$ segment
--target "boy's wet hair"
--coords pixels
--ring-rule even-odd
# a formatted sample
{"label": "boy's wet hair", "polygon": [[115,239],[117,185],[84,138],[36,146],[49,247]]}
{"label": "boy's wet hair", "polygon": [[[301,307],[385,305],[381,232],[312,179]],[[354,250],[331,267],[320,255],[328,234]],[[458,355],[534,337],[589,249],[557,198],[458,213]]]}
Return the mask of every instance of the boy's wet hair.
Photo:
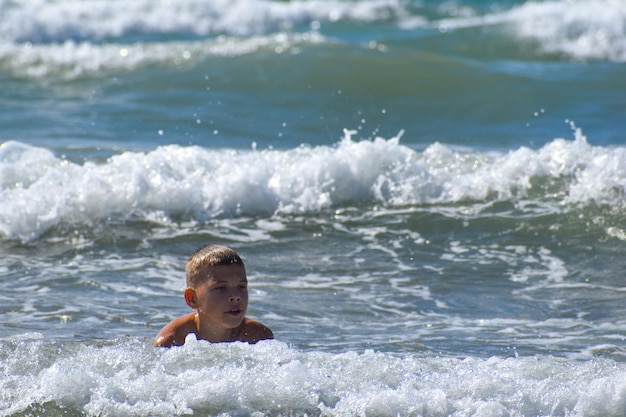
{"label": "boy's wet hair", "polygon": [[245,267],[243,262],[239,255],[232,249],[222,245],[212,244],[203,246],[196,250],[189,258],[186,265],[186,274],[187,286],[192,288],[201,283],[205,277],[199,274],[203,267],[208,266],[214,266],[238,264]]}

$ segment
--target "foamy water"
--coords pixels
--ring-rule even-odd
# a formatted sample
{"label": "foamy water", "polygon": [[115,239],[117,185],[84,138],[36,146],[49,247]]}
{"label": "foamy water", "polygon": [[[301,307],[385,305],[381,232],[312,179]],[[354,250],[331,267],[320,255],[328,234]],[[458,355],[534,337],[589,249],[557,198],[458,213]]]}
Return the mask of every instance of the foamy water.
{"label": "foamy water", "polygon": [[[173,415],[258,416],[626,416],[626,311],[625,296],[626,186],[624,3],[616,0],[486,1],[313,0],[284,2],[263,0],[201,1],[0,0],[0,416],[166,416]],[[249,316],[271,327],[277,339],[256,344],[211,344],[190,338],[182,348],[154,349],[151,342],[163,325],[190,310],[183,299],[185,259],[198,247],[209,242],[230,245],[244,258],[250,285]]]}
{"label": "foamy water", "polygon": [[[373,0],[353,3],[338,1],[310,1],[276,2],[245,0],[233,2],[204,2],[189,0],[174,3],[163,1],[153,2],[135,1],[111,8],[111,2],[98,1],[80,2],[69,0],[51,2],[32,0],[16,3],[7,0],[0,3],[0,10],[5,18],[0,23],[0,65],[10,68],[14,76],[39,78],[53,75],[72,78],[112,71],[126,71],[149,65],[195,65],[213,56],[249,54],[263,49],[297,53],[300,47],[312,41],[329,43],[344,42],[334,37],[327,38],[319,35],[321,27],[331,27],[339,22],[362,24],[391,22],[402,30],[434,29],[444,32],[476,27],[494,30],[506,45],[513,42],[537,43],[537,55],[549,57],[555,54],[581,60],[606,60],[623,63],[626,59],[625,6],[620,0],[598,0],[530,2],[504,10],[486,13],[468,6],[410,7],[402,2]],[[385,52],[389,48],[384,39],[379,42],[364,40],[363,44]]]}
{"label": "foamy water", "polygon": [[[337,354],[304,352],[277,341],[263,342],[255,346],[242,344],[214,345],[189,340],[182,349],[156,350],[137,340],[121,341],[101,346],[72,344],[52,345],[40,340],[11,341],[5,339],[2,343],[4,367],[12,376],[2,381],[4,414],[9,415],[29,407],[27,412],[84,412],[91,415],[185,415],[190,413],[208,415],[252,415],[283,414],[344,416],[365,415],[426,415],[437,416],[460,415],[489,416],[565,415],[572,416],[621,416],[626,406],[626,370],[623,365],[600,359],[589,362],[573,362],[550,358],[497,358],[485,359],[441,358],[417,355],[399,356],[371,351]],[[32,364],[27,366],[20,356],[28,354]]]}
{"label": "foamy water", "polygon": [[576,130],[574,140],[557,139],[538,150],[522,148],[501,154],[457,150],[441,144],[433,144],[421,153],[403,145],[398,138],[353,141],[350,132],[334,147],[304,147],[283,151],[269,149],[242,151],[214,150],[173,145],[146,152],[126,152],[112,156],[103,162],[73,162],[44,149],[9,141],[0,147],[0,173],[3,203],[0,207],[0,231],[7,237],[28,241],[61,224],[90,224],[112,217],[134,220],[170,219],[181,216],[188,221],[203,221],[226,216],[314,213],[364,202],[391,207],[418,204],[447,204],[474,201],[490,204],[500,201],[511,202],[522,210],[537,204],[551,211],[568,211],[573,206],[594,204],[619,210],[623,207],[626,188],[626,153],[623,148],[607,148],[590,146],[580,130]]}

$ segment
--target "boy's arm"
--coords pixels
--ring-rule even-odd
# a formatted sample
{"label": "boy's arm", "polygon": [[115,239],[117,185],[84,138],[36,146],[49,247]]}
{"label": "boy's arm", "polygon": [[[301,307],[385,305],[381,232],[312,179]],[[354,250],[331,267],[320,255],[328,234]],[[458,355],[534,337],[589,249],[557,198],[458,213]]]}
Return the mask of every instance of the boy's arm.
{"label": "boy's arm", "polygon": [[156,337],[153,345],[156,347],[165,347],[180,346],[184,345],[186,338],[189,333],[195,332],[195,313],[191,313],[173,320],[164,327],[163,328]]}

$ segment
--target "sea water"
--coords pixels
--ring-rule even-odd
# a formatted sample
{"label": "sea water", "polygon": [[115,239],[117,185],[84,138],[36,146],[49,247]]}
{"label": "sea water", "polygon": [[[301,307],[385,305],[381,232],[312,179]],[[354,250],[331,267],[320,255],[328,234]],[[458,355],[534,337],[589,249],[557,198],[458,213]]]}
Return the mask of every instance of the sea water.
{"label": "sea water", "polygon": [[[484,1],[348,0],[272,1],[263,0],[203,1],[0,0],[0,416],[480,416],[626,416],[626,4],[619,0]],[[271,327],[277,339],[256,344],[212,344],[189,337],[182,348],[154,349],[151,341],[166,322],[190,311],[183,299],[185,260],[198,246],[220,242],[237,250],[245,261],[250,285],[249,316]]]}

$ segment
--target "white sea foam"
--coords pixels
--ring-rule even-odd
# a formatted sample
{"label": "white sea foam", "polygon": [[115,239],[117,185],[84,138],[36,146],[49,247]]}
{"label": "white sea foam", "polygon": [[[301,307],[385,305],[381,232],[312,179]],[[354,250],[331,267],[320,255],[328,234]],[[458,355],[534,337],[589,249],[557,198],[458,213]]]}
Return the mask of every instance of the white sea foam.
{"label": "white sea foam", "polygon": [[188,34],[200,36],[222,34],[250,36],[291,29],[297,25],[308,25],[340,20],[351,20],[366,22],[388,18],[403,11],[402,2],[395,0],[373,0],[357,2],[319,0],[279,2],[256,0],[216,0],[209,2],[200,0],[158,1],[151,0],[115,1],[91,0],[87,1],[63,0],[52,2],[41,0],[26,0],[20,1],[0,0],[0,11],[3,17],[0,23],[0,39],[23,43],[27,42],[34,43],[49,42],[62,43],[68,40],[81,41],[94,41],[139,35],[164,34]]}
{"label": "white sea foam", "polygon": [[214,345],[189,339],[184,347],[165,350],[152,348],[147,341],[128,340],[102,346],[74,343],[52,346],[43,340],[0,340],[4,376],[0,382],[0,409],[3,415],[11,415],[38,406],[54,411],[54,406],[87,415],[182,415],[190,413],[208,415],[317,415],[340,416],[373,415],[382,416],[409,415],[447,416],[453,415],[496,416],[558,415],[579,416],[622,416],[626,403],[626,366],[613,361],[596,359],[582,362],[547,357],[475,359],[438,358],[409,353],[397,355],[369,351],[337,353],[303,352],[278,341],[266,341],[253,346],[241,343]]}
{"label": "white sea foam", "polygon": [[42,78],[55,75],[70,79],[82,76],[96,75],[104,71],[126,71],[153,65],[185,66],[193,64],[211,57],[239,56],[263,50],[285,53],[296,52],[301,45],[325,42],[325,38],[316,32],[298,34],[277,34],[257,36],[244,39],[224,36],[213,39],[183,42],[175,41],[164,43],[117,43],[97,44],[90,42],[77,42],[73,40],[67,40],[61,43],[41,44],[28,43],[24,44],[0,43],[0,64],[17,77]]}
{"label": "white sea foam", "polygon": [[66,0],[51,2],[40,0],[14,1],[0,0],[0,65],[18,77],[44,77],[55,75],[70,78],[107,71],[130,70],[149,65],[188,65],[214,55],[223,56],[247,54],[260,50],[295,51],[305,43],[331,42],[317,31],[324,22],[348,21],[360,23],[393,21],[402,28],[409,30],[421,28],[444,30],[497,25],[514,38],[536,41],[542,53],[561,54],[576,59],[593,59],[626,62],[626,6],[619,0],[556,0],[544,2],[531,1],[507,10],[481,15],[465,12],[454,13],[453,17],[432,21],[408,11],[405,3],[397,0],[343,1],[299,1],[281,2],[249,0],[205,2],[197,0],[116,2],[96,0],[86,1]]}
{"label": "white sea foam", "polygon": [[575,141],[557,139],[538,150],[523,148],[498,156],[470,151],[459,151],[440,144],[433,144],[421,153],[400,144],[399,138],[353,141],[350,132],[336,146],[300,147],[290,150],[218,150],[172,145],[157,148],[148,152],[126,152],[111,157],[104,163],[87,162],[82,165],[59,158],[47,150],[15,142],[8,142],[0,146],[0,231],[5,237],[26,240],[35,239],[50,228],[63,224],[89,224],[114,217],[120,221],[166,219],[175,216],[202,222],[220,217],[263,216],[317,212],[339,206],[382,204],[388,207],[421,204],[443,204],[476,201],[510,201],[524,209],[527,202],[536,201],[553,211],[564,210],[571,206],[594,204],[620,209],[626,206],[626,149],[591,146],[577,129]]}
{"label": "white sea foam", "polygon": [[[321,42],[325,39],[317,31],[322,23],[346,19],[367,22],[387,17],[403,8],[396,0],[375,0],[357,3],[337,1],[308,1],[278,2],[257,0],[217,1],[182,0],[177,2],[140,0],[129,2],[93,0],[87,1],[65,0],[51,2],[40,0],[14,1],[0,0],[0,67],[8,68],[14,76],[39,78],[55,75],[70,78],[107,71],[128,70],[150,65],[183,65],[193,63],[211,56],[236,56],[264,49],[283,52],[295,51],[300,44]],[[301,30],[291,31],[295,26],[302,26]]]}
{"label": "white sea foam", "polygon": [[510,9],[481,15],[467,13],[433,22],[428,22],[418,19],[407,19],[400,22],[400,26],[410,29],[417,27],[434,27],[444,31],[462,28],[501,25],[506,27],[505,31],[518,38],[537,41],[542,52],[560,54],[576,59],[585,60],[607,60],[617,62],[626,62],[626,4],[620,0],[551,0],[549,1],[529,1]]}
{"label": "white sea foam", "polygon": [[620,0],[559,0],[561,1],[529,2],[512,10],[508,17],[513,20],[515,30],[520,36],[538,41],[545,52],[563,54],[578,59],[594,59],[626,62],[626,4]]}

